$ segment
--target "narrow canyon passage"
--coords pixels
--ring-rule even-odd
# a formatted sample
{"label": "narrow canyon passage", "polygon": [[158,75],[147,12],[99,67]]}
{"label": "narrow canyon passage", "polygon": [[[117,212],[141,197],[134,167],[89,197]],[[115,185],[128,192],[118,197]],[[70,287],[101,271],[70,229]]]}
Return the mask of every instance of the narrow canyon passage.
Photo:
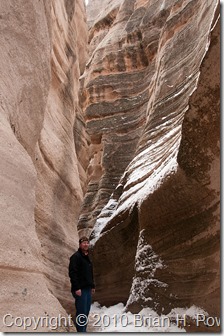
{"label": "narrow canyon passage", "polygon": [[219,62],[213,62],[219,56],[219,36],[218,9],[215,4],[207,6],[203,3],[191,1],[174,3],[138,1],[119,1],[113,2],[104,0],[104,9],[99,13],[102,2],[92,1],[86,8],[89,27],[89,45],[90,59],[82,76],[81,103],[91,144],[90,163],[87,170],[89,174],[87,190],[78,224],[79,234],[91,234],[98,289],[96,300],[107,306],[121,302],[133,313],[137,313],[144,307],[149,307],[160,313],[169,312],[172,308],[190,306],[194,304],[212,311],[218,316],[220,307],[219,290],[220,231],[219,128],[220,121],[219,112]]}
{"label": "narrow canyon passage", "polygon": [[[132,323],[127,328],[133,328],[133,316],[145,309],[156,318],[166,315],[171,320],[172,309],[183,308],[190,317],[199,312],[207,312],[211,318],[220,317],[220,8],[218,1],[187,0],[159,1],[155,0],[10,0],[0,2],[0,72],[0,149],[1,273],[1,306],[0,331],[6,332],[21,331],[21,326],[5,324],[4,316],[74,316],[74,300],[71,294],[68,273],[69,258],[78,247],[78,238],[82,235],[90,236],[96,288],[89,330],[94,331],[94,312],[121,316],[125,312]],[[220,329],[217,323],[208,327],[201,321],[199,327],[191,320],[191,331],[216,331]],[[52,331],[75,331],[75,327],[62,325]],[[52,330],[50,326],[43,325],[36,329],[41,332]],[[164,326],[163,332],[179,330],[171,329]],[[98,331],[117,331],[106,329],[101,326]],[[27,331],[34,331],[31,325]]]}

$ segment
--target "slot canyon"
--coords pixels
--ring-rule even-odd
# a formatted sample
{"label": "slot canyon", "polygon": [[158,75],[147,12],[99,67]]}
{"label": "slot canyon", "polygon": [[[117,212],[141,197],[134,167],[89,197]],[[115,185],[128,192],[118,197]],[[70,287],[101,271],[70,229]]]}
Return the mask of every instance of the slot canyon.
{"label": "slot canyon", "polygon": [[[84,0],[0,0],[0,133],[1,145],[0,149],[1,279],[1,308],[0,331],[5,332],[10,330],[3,323],[3,316],[10,314],[14,316],[53,316],[74,314],[74,300],[71,294],[68,273],[69,257],[77,250],[79,237],[86,234],[90,239],[96,289],[94,300],[105,306],[123,303],[127,312],[137,313],[146,306],[161,314],[167,314],[175,307],[201,306],[210,316],[221,317],[220,283],[220,4],[216,0],[89,0],[87,5]],[[74,332],[76,328],[60,326],[56,331]],[[216,327],[198,331],[221,331]],[[12,326],[10,331],[20,331],[20,327]],[[50,331],[46,327],[37,331]]]}

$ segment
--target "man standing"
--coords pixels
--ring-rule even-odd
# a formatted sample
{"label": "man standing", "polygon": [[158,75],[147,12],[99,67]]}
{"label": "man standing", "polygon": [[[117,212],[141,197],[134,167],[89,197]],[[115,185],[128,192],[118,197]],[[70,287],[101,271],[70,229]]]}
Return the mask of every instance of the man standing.
{"label": "man standing", "polygon": [[79,238],[79,248],[77,252],[73,254],[70,258],[69,269],[69,275],[71,282],[71,290],[72,294],[75,299],[76,313],[76,321],[75,321],[77,332],[86,332],[86,330],[91,303],[92,295],[95,291],[95,286],[93,276],[93,269],[92,264],[89,258],[88,252],[89,246],[89,240],[86,236]]}

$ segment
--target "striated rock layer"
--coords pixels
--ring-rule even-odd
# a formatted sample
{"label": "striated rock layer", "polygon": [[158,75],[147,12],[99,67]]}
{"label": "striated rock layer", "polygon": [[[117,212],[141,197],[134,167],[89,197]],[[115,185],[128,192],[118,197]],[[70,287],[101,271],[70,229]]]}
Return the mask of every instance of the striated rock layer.
{"label": "striated rock layer", "polygon": [[213,32],[210,46],[210,33],[218,17],[217,2],[191,1],[155,1],[125,0],[115,2],[112,10],[110,1],[104,13],[99,15],[90,31],[90,59],[83,77],[82,104],[91,141],[91,160],[87,171],[89,182],[79,222],[79,231],[91,232],[94,254],[98,293],[95,298],[103,304],[113,304],[121,301],[127,303],[127,308],[135,312],[146,306],[165,312],[174,307],[198,305],[212,314],[220,314],[219,296],[220,292],[219,265],[220,238],[219,215],[220,192],[219,185],[219,68],[219,24]]}
{"label": "striated rock layer", "polygon": [[78,235],[76,225],[85,187],[85,162],[87,158],[87,140],[80,111],[78,94],[80,73],[84,70],[87,53],[87,31],[85,22],[83,1],[59,1],[52,1],[50,9],[52,46],[51,51],[51,79],[42,130],[35,151],[35,164],[37,171],[36,203],[35,214],[37,234],[41,243],[41,252],[50,289],[68,311],[72,311],[73,300],[70,293],[70,285],[68,277],[68,267],[69,257],[77,246]]}
{"label": "striated rock layer", "polygon": [[[76,246],[78,236],[76,225],[79,210],[85,188],[86,148],[88,140],[84,128],[84,123],[78,104],[79,77],[84,68],[87,54],[87,33],[84,4],[82,0],[78,1],[9,0],[0,2],[0,41],[1,45],[0,56],[0,136],[1,140],[0,159],[1,261],[0,330],[9,332],[16,331],[24,331],[18,326],[6,327],[2,318],[6,314],[11,314],[6,322],[11,325],[12,317],[49,317],[68,316],[64,308],[69,312],[73,303],[67,271],[68,259]],[[42,328],[40,324],[36,331],[49,331],[50,327],[45,324]],[[62,326],[56,331],[67,331],[70,329]],[[33,331],[33,324],[27,331]]]}
{"label": "striated rock layer", "polygon": [[[94,260],[97,291],[95,299],[104,304],[124,302],[127,308],[135,312],[146,306],[165,312],[173,307],[197,305],[208,311],[213,317],[220,314],[220,293],[219,264],[220,256],[219,197],[219,25],[211,32],[217,17],[215,1],[189,0],[178,1],[120,0],[92,1],[90,6],[89,61],[85,68],[87,56],[87,27],[83,0],[9,0],[0,2],[0,68],[1,72],[0,87],[0,199],[1,221],[1,288],[0,331],[24,331],[18,326],[5,327],[3,318],[6,314],[19,317],[67,316],[66,312],[75,312],[67,271],[69,256],[77,246],[78,232],[76,225],[79,217],[79,234],[91,234],[94,250]],[[74,331],[73,327],[63,326],[56,331]],[[46,325],[36,331],[50,331]]]}

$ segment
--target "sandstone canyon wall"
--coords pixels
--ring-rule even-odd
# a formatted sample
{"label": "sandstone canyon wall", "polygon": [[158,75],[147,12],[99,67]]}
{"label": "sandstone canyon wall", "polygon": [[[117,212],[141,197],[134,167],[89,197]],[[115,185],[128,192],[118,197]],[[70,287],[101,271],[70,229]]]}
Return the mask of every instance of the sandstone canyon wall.
{"label": "sandstone canyon wall", "polygon": [[[75,1],[57,0],[52,1],[36,0],[11,0],[0,2],[0,37],[1,41],[0,62],[1,75],[0,84],[1,103],[0,108],[0,129],[1,145],[0,174],[1,243],[1,314],[0,331],[21,331],[21,328],[11,327],[4,327],[2,317],[6,314],[17,316],[33,316],[68,316],[64,308],[70,313],[73,300],[70,293],[70,286],[67,271],[69,257],[77,246],[78,235],[76,225],[85,186],[85,166],[86,158],[85,151],[87,140],[78,102],[79,78],[84,69],[87,55],[87,29],[84,4],[82,0]],[[44,331],[50,330],[46,326],[37,330]],[[62,326],[59,331],[68,330]]]}
{"label": "sandstone canyon wall", "polygon": [[[1,317],[8,313],[17,316],[58,316],[75,311],[67,271],[69,257],[77,247],[78,235],[91,234],[97,290],[95,300],[107,305],[122,302],[126,304],[126,309],[137,313],[144,305],[160,312],[168,312],[173,307],[197,305],[208,311],[210,315],[220,316],[220,248],[219,115],[219,46],[220,26],[216,22],[219,14],[218,1],[186,0],[173,1],[125,0],[91,0],[87,8],[89,32],[88,38],[84,0],[9,0],[0,2],[0,68],[1,72],[0,87],[0,200],[1,222],[1,310],[0,331],[22,331],[18,328],[4,328]],[[70,331],[63,326],[59,331]],[[37,331],[49,331],[47,327]]]}
{"label": "sandstone canyon wall", "polygon": [[87,170],[88,186],[79,221],[79,231],[91,233],[97,286],[96,300],[107,305],[124,302],[129,309],[136,313],[143,307],[148,306],[160,312],[168,312],[173,307],[186,307],[194,304],[203,308],[215,316],[220,316],[220,239],[219,120],[220,101],[219,96],[219,30],[217,1],[170,1],[110,0],[104,1],[105,9],[94,16],[92,8],[99,3],[91,1],[89,46],[90,58],[82,79],[82,105],[91,142],[90,149],[91,160]]}

